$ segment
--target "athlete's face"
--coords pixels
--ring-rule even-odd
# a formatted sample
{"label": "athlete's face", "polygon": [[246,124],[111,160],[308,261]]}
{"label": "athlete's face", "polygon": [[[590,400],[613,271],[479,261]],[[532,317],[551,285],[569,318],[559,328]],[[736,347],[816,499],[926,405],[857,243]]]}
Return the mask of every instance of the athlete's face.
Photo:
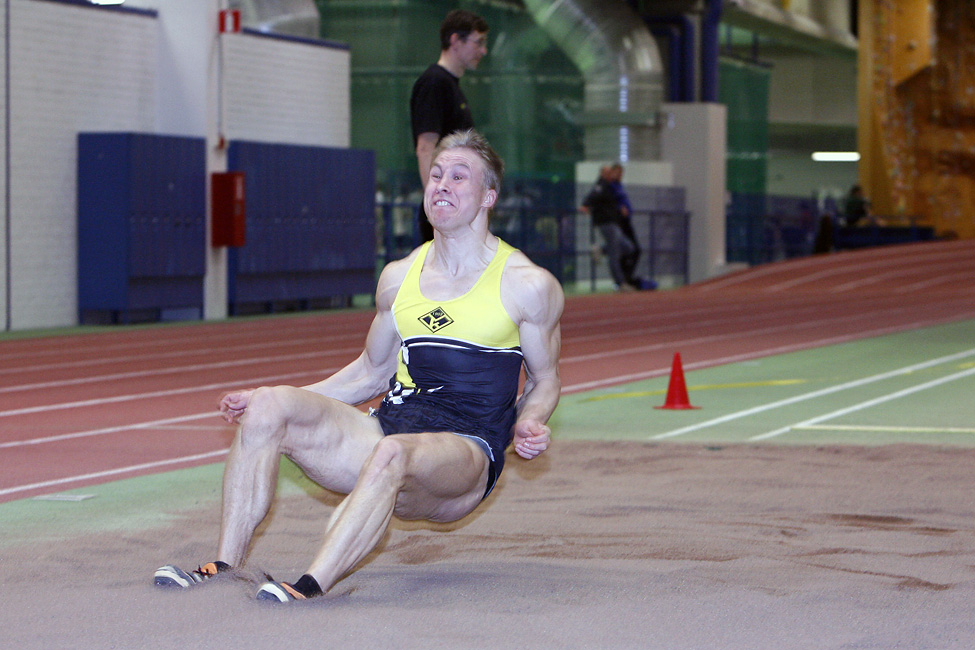
{"label": "athlete's face", "polygon": [[485,168],[485,164],[475,152],[466,148],[455,148],[441,152],[434,161],[425,190],[424,203],[425,211],[433,227],[439,230],[447,230],[472,223],[482,209],[486,211],[492,207],[497,197],[497,191],[485,188],[483,183]]}

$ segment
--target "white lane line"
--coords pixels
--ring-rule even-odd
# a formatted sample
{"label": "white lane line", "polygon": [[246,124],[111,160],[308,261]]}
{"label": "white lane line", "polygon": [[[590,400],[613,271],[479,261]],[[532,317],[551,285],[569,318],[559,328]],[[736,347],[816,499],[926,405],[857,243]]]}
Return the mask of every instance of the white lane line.
{"label": "white lane line", "polygon": [[[27,349],[9,350],[18,347],[18,341],[10,341],[4,351],[4,361],[28,358],[33,362],[46,358],[64,359],[65,352],[52,344],[59,340],[69,340],[73,343],[91,343],[100,355],[117,355],[98,359],[65,362],[69,365],[76,364],[111,362],[116,359],[120,360],[141,358],[145,354],[156,355],[155,350],[171,350],[191,342],[205,344],[205,349],[187,350],[186,354],[197,354],[208,351],[237,350],[243,345],[250,349],[286,345],[290,342],[297,344],[313,344],[320,347],[327,347],[329,343],[343,339],[362,338],[362,334],[351,332],[332,334],[327,333],[327,323],[292,328],[288,322],[278,323],[278,327],[256,330],[247,328],[245,323],[239,328],[233,322],[227,322],[228,328],[222,332],[193,332],[180,328],[173,330],[174,336],[164,336],[166,329],[137,332],[132,330],[117,333],[122,342],[106,343],[101,337],[109,338],[117,335],[113,332],[69,334],[63,337],[56,335],[33,340],[24,340],[19,342],[28,344]],[[254,338],[266,339],[273,332],[279,332],[283,327],[291,338],[286,341],[262,343],[251,343]],[[9,369],[0,372],[16,371],[20,369]]]}
{"label": "white lane line", "polygon": [[[709,367],[846,342],[866,337],[878,336],[903,329],[899,325],[850,335],[835,336],[797,344],[765,349],[743,354],[683,364],[686,370]],[[112,397],[0,411],[0,418],[143,399],[202,391],[233,388],[228,384],[210,384],[166,391],[116,396]],[[19,446],[106,434],[125,430],[151,427],[166,423],[214,416],[216,411],[177,418],[121,426],[12,442],[0,443],[0,449]],[[562,393],[569,394],[661,376],[671,371],[669,366],[641,372],[563,386]],[[323,374],[335,372],[337,368],[292,375],[282,375],[236,380],[234,386],[255,386],[291,380],[302,376]],[[717,421],[702,423],[689,430],[681,429],[661,434],[657,437],[670,437],[759,412],[786,404],[775,404],[721,418]],[[913,323],[909,328],[920,328],[940,321],[923,321]],[[589,359],[597,358],[601,355],[582,355]],[[702,337],[701,341],[708,340],[715,337]],[[675,342],[672,347],[680,347]]]}
{"label": "white lane line", "polygon": [[893,293],[906,293],[922,291],[941,285],[949,285],[953,291],[958,291],[959,284],[971,286],[972,270],[951,274],[945,274],[932,278],[893,288]]}
{"label": "white lane line", "polygon": [[[229,449],[223,449],[211,452],[147,463],[109,470],[13,487],[0,490],[0,496],[38,489],[62,486],[81,481],[106,478],[124,474],[203,460],[215,459],[226,455]],[[752,441],[764,440],[787,432],[794,428],[808,427],[823,421],[844,415],[963,378],[975,375],[975,367],[967,370],[871,400],[787,427],[748,439]],[[871,380],[877,380],[878,376],[857,382],[851,382],[835,389],[840,389]],[[169,420],[186,420],[203,417],[212,417],[210,413]],[[154,423],[144,423],[141,428],[148,427]],[[931,364],[918,364],[915,369]],[[726,421],[731,418],[725,417],[717,420]],[[793,399],[775,403],[780,405]],[[911,371],[904,369],[900,373]],[[755,412],[761,409],[750,409]],[[820,395],[825,391],[817,391]],[[86,435],[94,435],[93,431]],[[653,436],[658,439],[663,436]]]}
{"label": "white lane line", "polygon": [[145,422],[103,428],[85,431],[69,433],[37,438],[0,443],[0,449],[26,446],[103,435],[125,431],[144,429],[163,428],[173,424],[207,418],[216,418],[220,416],[215,409],[209,412]]}
{"label": "white lane line", "polygon": [[[153,428],[157,430],[174,431],[210,431],[214,428],[212,426],[198,425],[161,425]],[[215,413],[209,415],[217,415]],[[145,428],[144,426],[139,428]]]}
{"label": "white lane line", "polygon": [[124,395],[71,402],[45,405],[0,411],[0,418],[75,408],[94,406],[190,393],[213,390],[231,390],[235,386],[260,386],[306,376],[322,376],[336,372],[340,368],[328,368],[328,369],[240,380],[234,380],[233,386],[226,382],[168,390]]}
{"label": "white lane line", "polygon": [[116,476],[128,473],[160,468],[177,464],[194,462],[202,460],[214,460],[226,455],[229,450],[223,449],[215,451],[177,458],[147,463],[109,470],[74,476],[58,479],[0,489],[0,496],[33,490],[55,487],[59,488],[69,484],[94,479],[99,479]]}
{"label": "white lane line", "polygon": [[[759,412],[880,380],[975,355],[975,349],[966,351],[881,374],[736,413],[696,425],[654,436],[650,439],[658,439],[670,437]],[[86,480],[104,478],[127,473],[159,468],[181,463],[219,457],[226,454],[228,449],[148,463],[9,488],[0,489],[0,496],[37,489],[60,486]],[[98,435],[127,430],[151,428],[216,416],[214,411],[147,422],[62,435],[0,444],[0,449]],[[795,425],[799,427],[809,426],[821,421],[842,415],[958,379],[975,374],[975,367],[965,371],[892,394]],[[750,439],[759,440],[781,433],[777,431]],[[782,434],[794,427],[786,427]]]}
{"label": "white lane line", "polygon": [[947,383],[975,375],[975,368],[963,371],[876,398],[842,409],[813,418],[793,425],[780,428],[748,439],[750,441],[758,441],[765,440],[785,434],[795,428],[812,425],[891,401]]}
{"label": "white lane line", "polygon": [[[320,357],[324,360],[335,355],[356,354],[361,348],[346,347],[319,352],[309,352],[193,364],[182,366],[114,373],[110,373],[48,381],[0,386],[0,394],[32,391],[67,386],[86,385],[104,382],[152,376],[161,376],[234,367]],[[781,331],[791,331],[795,326],[796,319],[801,320],[806,328],[819,327],[825,330],[835,329],[838,323],[854,322],[866,317],[861,314],[850,317],[820,319],[815,321],[805,317],[799,318],[798,314],[806,310],[791,311],[795,316],[788,324],[769,327],[750,332],[748,336],[759,336]],[[670,346],[674,343],[663,343],[596,354],[562,358],[562,363],[566,364],[604,358],[608,355],[626,355]],[[0,373],[15,371],[62,368],[100,364],[103,360],[93,360],[88,362],[74,362],[60,366],[56,364],[16,369],[0,369]],[[563,345],[602,339],[610,335],[602,334],[563,338]],[[697,341],[712,341],[740,336],[741,332],[717,336],[708,336],[682,341],[683,346]],[[740,316],[721,318],[701,322],[720,328],[722,324],[743,322]],[[198,355],[200,351],[175,351],[163,355],[149,354],[144,359],[154,359],[170,356],[176,358],[187,355]],[[646,330],[647,335],[680,330],[681,325],[670,325],[662,327],[651,327]],[[887,314],[905,311],[903,307],[884,309],[879,313]],[[261,344],[253,347],[258,348],[289,343]],[[117,359],[107,359],[114,364]]]}
{"label": "white lane line", "polygon": [[[0,387],[0,393],[31,391],[40,389],[89,384],[110,381],[204,371],[237,367],[258,364],[264,364],[313,359],[332,355],[331,351],[327,354],[320,352],[313,352],[251,358],[238,360],[177,366],[155,369],[146,369],[121,373],[106,374],[9,386]],[[357,353],[360,348],[348,348],[333,352],[344,355]]]}
{"label": "white lane line", "polygon": [[[826,278],[856,277],[862,274],[868,276],[857,280],[829,287],[829,292],[846,291],[846,287],[854,288],[863,284],[872,284],[889,276],[904,275],[910,272],[904,270],[900,260],[889,258],[885,257],[871,261],[863,261],[852,267],[848,266],[833,265],[826,269],[817,273],[804,274],[765,288],[763,291],[780,291]],[[934,264],[945,259],[952,261],[958,256],[951,253],[928,255],[923,264]],[[923,268],[921,260],[912,260],[913,268]]]}
{"label": "white lane line", "polygon": [[826,388],[729,414],[703,422],[651,436],[650,440],[657,440],[675,437],[734,420],[753,415],[796,403],[813,399],[852,388],[868,384],[966,358],[975,355],[975,348],[894,370]]}
{"label": "white lane line", "polygon": [[[220,416],[215,409],[208,412],[145,422],[128,424],[85,431],[0,443],[0,449],[26,446],[109,434],[132,430],[167,427],[166,425]],[[671,370],[671,365],[647,372],[612,377],[607,379],[564,386],[562,392],[568,394],[663,375]],[[146,394],[139,394],[81,402],[51,405],[44,407],[34,407],[30,409],[19,409],[15,411],[0,411],[0,417],[93,405],[106,402],[140,399],[152,395]],[[684,364],[684,368],[690,370],[700,367],[728,363],[801,349],[805,346],[789,346],[760,351],[749,355],[739,355],[701,362]],[[293,378],[293,376],[276,376],[241,381],[241,385],[263,385],[267,383]],[[213,386],[181,389],[185,392],[203,391]]]}
{"label": "white lane line", "polygon": [[[733,363],[844,343],[903,331],[903,326],[891,326],[884,328],[808,341],[724,357],[695,362],[683,362],[683,369],[690,370]],[[670,363],[664,368],[656,369],[563,386],[561,394],[569,394],[658,377],[669,372],[671,368]],[[652,347],[669,347],[675,350],[686,345],[704,343],[723,338],[715,336],[677,342]],[[940,323],[940,321],[924,321],[908,325],[907,329],[917,329]],[[585,355],[595,361],[601,355]]]}
{"label": "white lane line", "polygon": [[[781,332],[787,332],[794,338],[797,325],[794,321],[785,324],[720,334],[712,334],[672,341],[666,341],[644,345],[565,357],[561,361],[562,365],[625,356],[667,348],[676,349],[676,347],[734,339],[762,337]],[[909,323],[890,326],[820,339],[804,345],[808,347],[813,347],[856,340],[909,330],[918,329],[946,323],[944,318],[919,320]],[[801,327],[808,330],[819,331],[835,330],[837,326],[870,318],[870,314],[858,314],[839,318],[827,318],[815,320],[801,319]],[[895,314],[907,311],[915,311],[916,307],[899,307],[876,312],[872,315],[882,315]],[[972,318],[975,314],[969,302],[965,304],[966,312],[962,315],[966,318]],[[794,349],[803,349],[798,344]]]}
{"label": "white lane line", "polygon": [[[0,375],[9,375],[81,368],[137,362],[143,365],[150,361],[202,356],[217,357],[227,353],[240,354],[239,346],[216,346],[204,349],[170,349],[174,345],[186,346],[190,343],[184,340],[168,342],[170,348],[163,352],[147,352],[147,346],[160,347],[158,339],[144,343],[127,345],[126,349],[138,347],[138,352],[121,356],[107,356],[98,358],[56,362],[43,364],[36,362],[39,357],[45,354],[63,356],[61,351],[35,350],[30,353],[4,355],[4,361],[8,362],[26,356],[34,362],[29,365],[5,368],[0,368]],[[322,336],[315,338],[296,338],[284,340],[248,344],[247,351],[252,353],[262,349],[267,350],[285,347],[312,346],[322,350],[322,355],[343,351],[339,348],[333,349],[325,347]],[[349,334],[329,337],[328,342],[335,340],[361,338],[361,336]],[[109,353],[107,349],[100,349],[99,353]],[[357,351],[362,348],[350,348]]]}
{"label": "white lane line", "polygon": [[[235,380],[232,385],[225,383],[212,384],[161,391],[123,395],[72,402],[45,405],[0,411],[0,418],[116,403],[213,390],[229,390],[236,386],[257,386],[280,382],[310,375],[322,376],[336,372],[339,368],[330,368],[317,371]],[[765,349],[743,354],[692,363],[685,363],[684,368],[689,369],[719,365],[852,341],[867,337],[877,336],[902,330],[903,326],[893,326],[855,334],[830,337],[797,344]],[[637,373],[620,375],[593,381],[563,386],[563,395],[660,376],[670,370],[670,366]],[[921,328],[940,321],[920,321],[907,326],[912,329]],[[611,352],[604,355],[583,355],[588,361],[616,354]],[[701,337],[697,342],[711,341],[721,337]],[[670,345],[674,348],[689,344],[688,340]],[[11,444],[0,444],[0,448]]]}
{"label": "white lane line", "polygon": [[[74,408],[93,406],[203,391],[221,389],[228,390],[233,387],[226,383],[221,383],[144,393],[123,395],[72,402],[45,405],[0,411],[0,418]],[[649,378],[667,371],[670,367],[628,375],[621,375],[597,381],[563,387],[563,392],[573,392]],[[311,371],[297,375],[281,375],[248,379],[234,380],[234,386],[254,386],[283,381],[301,376],[332,374],[340,368],[331,368],[318,371]],[[756,356],[765,356],[803,349],[810,344],[794,345],[760,351],[749,355],[742,355],[709,361],[702,365],[717,365]],[[854,336],[833,337],[816,341],[810,345],[818,346],[847,341],[865,334],[861,332]],[[596,360],[616,353],[611,352],[603,355],[583,355],[586,360]],[[713,340],[717,337],[703,337],[693,342],[703,342]],[[577,357],[563,360],[563,364],[580,359]],[[868,333],[868,337],[887,331],[886,330]],[[692,369],[698,365],[688,363],[685,368]],[[683,341],[682,344],[689,345],[691,341]],[[678,344],[674,343],[668,346],[673,347]],[[668,347],[664,345],[651,347]]]}

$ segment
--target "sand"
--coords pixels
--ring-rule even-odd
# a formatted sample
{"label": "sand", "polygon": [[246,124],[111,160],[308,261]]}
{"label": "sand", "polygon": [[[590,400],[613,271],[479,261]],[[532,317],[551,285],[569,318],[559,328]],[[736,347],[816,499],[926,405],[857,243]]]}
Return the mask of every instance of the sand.
{"label": "sand", "polygon": [[254,585],[265,571],[281,579],[295,579],[306,566],[338,497],[313,488],[285,490],[254,544],[248,564],[233,575],[188,591],[163,590],[151,585],[152,570],[169,561],[191,565],[210,559],[217,535],[216,512],[189,502],[166,526],[115,533],[72,532],[3,548],[3,607],[0,619],[4,648],[475,648],[975,648],[971,606],[975,592],[975,546],[972,535],[975,451],[922,446],[856,447],[727,446],[561,441],[539,460],[526,462],[511,456],[500,486],[473,516],[448,527],[397,522],[378,551],[325,597],[305,603],[274,605],[253,601]]}

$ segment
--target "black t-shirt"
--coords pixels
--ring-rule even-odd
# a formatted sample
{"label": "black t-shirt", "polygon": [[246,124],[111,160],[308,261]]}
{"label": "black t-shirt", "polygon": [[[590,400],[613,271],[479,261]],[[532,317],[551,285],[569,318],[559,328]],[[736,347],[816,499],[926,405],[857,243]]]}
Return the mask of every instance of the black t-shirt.
{"label": "black t-shirt", "polygon": [[474,127],[473,118],[469,106],[459,84],[459,79],[438,64],[431,64],[417,80],[413,87],[410,102],[410,108],[414,147],[420,133],[431,132],[437,133],[442,137],[457,130],[468,129]]}

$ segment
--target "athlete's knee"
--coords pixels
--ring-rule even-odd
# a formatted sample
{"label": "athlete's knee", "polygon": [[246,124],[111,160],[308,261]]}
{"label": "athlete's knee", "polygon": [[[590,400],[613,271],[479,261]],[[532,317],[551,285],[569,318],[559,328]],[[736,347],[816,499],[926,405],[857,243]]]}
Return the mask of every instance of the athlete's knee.
{"label": "athlete's knee", "polygon": [[390,436],[382,439],[378,442],[364,465],[360,474],[360,480],[370,481],[379,480],[385,480],[398,487],[402,485],[408,464],[409,452],[409,446],[397,436]]}
{"label": "athlete's knee", "polygon": [[287,405],[288,401],[285,394],[286,387],[262,387],[255,390],[249,398],[245,415],[241,422],[238,434],[242,444],[258,444],[265,443],[279,437],[283,432],[287,422],[289,411]]}

